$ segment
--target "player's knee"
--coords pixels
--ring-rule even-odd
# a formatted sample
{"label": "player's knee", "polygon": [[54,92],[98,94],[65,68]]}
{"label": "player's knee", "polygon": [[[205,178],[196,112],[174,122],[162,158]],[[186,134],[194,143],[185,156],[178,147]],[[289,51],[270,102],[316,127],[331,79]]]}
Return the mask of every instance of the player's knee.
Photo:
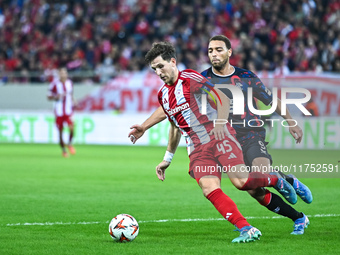
{"label": "player's knee", "polygon": [[216,189],[218,188],[214,185],[208,184],[205,185],[201,185],[201,188],[204,196],[207,197],[210,193]]}
{"label": "player's knee", "polygon": [[210,178],[201,178],[201,181],[200,179],[199,184],[202,190],[204,196],[206,197],[213,191],[219,188],[220,188],[220,184],[219,179],[215,180],[211,180]]}
{"label": "player's knee", "polygon": [[243,190],[243,188],[246,182],[242,181],[238,182],[237,183],[235,186],[237,189],[242,190]]}
{"label": "player's knee", "polygon": [[207,194],[210,194],[212,190],[211,190],[207,188],[202,188],[203,195],[206,197],[209,195]]}
{"label": "player's knee", "polygon": [[243,188],[247,181],[247,178],[239,178],[231,180],[233,184],[237,189],[242,190],[243,190]]}

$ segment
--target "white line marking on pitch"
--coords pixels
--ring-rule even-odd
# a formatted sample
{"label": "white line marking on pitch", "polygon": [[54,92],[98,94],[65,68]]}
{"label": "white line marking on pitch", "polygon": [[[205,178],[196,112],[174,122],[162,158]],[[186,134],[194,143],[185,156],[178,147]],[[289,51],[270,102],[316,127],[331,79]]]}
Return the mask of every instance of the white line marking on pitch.
{"label": "white line marking on pitch", "polygon": [[[103,222],[97,221],[88,222],[82,221],[84,222],[44,222],[38,223],[40,222],[26,223],[10,223],[5,225],[8,226],[41,226],[62,225],[85,225],[96,224],[109,223],[110,221]],[[208,221],[217,221],[226,220],[223,218],[209,218],[205,219],[199,218],[195,218],[197,219],[170,219],[154,220],[138,221],[138,223],[153,223],[174,222],[187,222]],[[248,219],[276,219],[285,218],[282,216],[249,216],[244,218]],[[318,214],[314,215],[306,215],[311,218],[315,218],[322,217],[320,218],[329,217],[340,217],[340,214]]]}

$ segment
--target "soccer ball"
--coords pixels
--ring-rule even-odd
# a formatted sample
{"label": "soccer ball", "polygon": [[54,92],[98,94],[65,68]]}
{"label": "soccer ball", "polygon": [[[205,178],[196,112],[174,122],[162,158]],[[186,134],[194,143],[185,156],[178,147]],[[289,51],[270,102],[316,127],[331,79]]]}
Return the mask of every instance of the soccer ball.
{"label": "soccer ball", "polygon": [[129,242],[134,240],[137,236],[139,232],[139,227],[138,223],[135,218],[130,215],[126,214],[119,214],[112,219],[109,225],[109,232],[114,241],[121,242]]}

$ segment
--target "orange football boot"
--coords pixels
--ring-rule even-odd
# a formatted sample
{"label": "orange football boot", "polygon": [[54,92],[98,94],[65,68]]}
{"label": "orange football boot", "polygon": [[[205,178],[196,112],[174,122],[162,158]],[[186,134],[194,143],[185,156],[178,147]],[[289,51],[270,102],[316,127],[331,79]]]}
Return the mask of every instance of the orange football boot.
{"label": "orange football boot", "polygon": [[76,152],[75,148],[71,145],[68,146],[68,147],[70,154],[75,155],[76,153]]}

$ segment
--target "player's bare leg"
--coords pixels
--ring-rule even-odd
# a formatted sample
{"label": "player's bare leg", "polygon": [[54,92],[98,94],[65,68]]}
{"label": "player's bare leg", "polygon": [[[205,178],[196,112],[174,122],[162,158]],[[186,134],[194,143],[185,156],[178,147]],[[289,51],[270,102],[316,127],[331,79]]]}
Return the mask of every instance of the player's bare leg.
{"label": "player's bare leg", "polygon": [[259,239],[262,234],[257,228],[251,226],[239,211],[236,205],[231,198],[230,198],[221,190],[220,185],[221,182],[219,178],[215,176],[205,176],[199,179],[198,183],[201,188],[204,195],[214,206],[218,210],[222,216],[239,229],[241,233],[239,237],[235,238],[232,242],[240,243],[241,242],[251,242]]}
{"label": "player's bare leg", "polygon": [[[268,158],[262,157],[258,157],[253,160],[252,165],[253,166],[257,169],[263,173],[269,173],[270,167],[270,161]],[[265,199],[266,189],[264,188],[258,188],[254,190],[248,190],[247,192],[261,204],[261,202]]]}
{"label": "player's bare leg", "polygon": [[74,155],[75,153],[76,155],[76,151],[73,145],[72,146],[72,142],[74,134],[74,125],[72,124],[73,125],[69,125],[70,134],[69,135],[69,140],[68,147],[70,154]]}
{"label": "player's bare leg", "polygon": [[62,127],[58,129],[59,131],[59,143],[62,150],[62,156],[64,157],[68,157],[68,155],[66,151],[65,145],[63,139],[63,129]]}
{"label": "player's bare leg", "polygon": [[219,178],[215,176],[208,176],[200,178],[199,183],[199,185],[201,188],[204,196],[206,197],[213,191],[221,188],[221,182]]}

